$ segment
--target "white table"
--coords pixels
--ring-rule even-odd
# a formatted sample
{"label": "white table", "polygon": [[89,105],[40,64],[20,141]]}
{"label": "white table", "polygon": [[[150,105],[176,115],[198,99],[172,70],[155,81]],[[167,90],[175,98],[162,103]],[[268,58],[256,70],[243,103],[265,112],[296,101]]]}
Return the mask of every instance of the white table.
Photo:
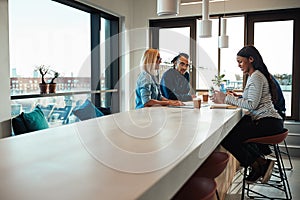
{"label": "white table", "polygon": [[0,170],[0,200],[85,200],[114,199],[118,200],[141,199],[170,199],[188,178],[217,146],[227,133],[240,119],[242,115],[241,109],[211,109],[205,106],[199,110],[195,109],[170,108],[165,107],[155,107],[125,112],[63,126],[57,127],[0,140],[0,151],[1,155]]}

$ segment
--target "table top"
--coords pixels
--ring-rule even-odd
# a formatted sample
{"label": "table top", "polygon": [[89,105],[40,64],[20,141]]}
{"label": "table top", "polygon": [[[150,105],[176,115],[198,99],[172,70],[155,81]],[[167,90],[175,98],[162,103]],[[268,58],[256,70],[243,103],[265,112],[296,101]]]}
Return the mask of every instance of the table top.
{"label": "table top", "polygon": [[8,199],[13,200],[58,199],[67,200],[86,199],[90,200],[97,199],[170,199],[189,177],[218,145],[228,132],[240,119],[242,115],[241,109],[211,109],[207,107],[196,109],[159,107],[154,107],[124,112],[93,119],[59,127],[52,128],[0,140],[1,161],[0,166],[0,199]]}

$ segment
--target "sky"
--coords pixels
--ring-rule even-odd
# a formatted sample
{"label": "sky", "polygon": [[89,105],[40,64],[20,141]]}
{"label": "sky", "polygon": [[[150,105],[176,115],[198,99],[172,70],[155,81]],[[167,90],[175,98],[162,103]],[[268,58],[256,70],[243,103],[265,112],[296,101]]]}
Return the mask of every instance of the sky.
{"label": "sky", "polygon": [[293,20],[286,20],[288,21],[264,22],[256,23],[254,29],[255,32],[254,43],[256,47],[260,52],[270,72],[274,74],[276,73],[283,74],[292,74],[293,42]]}
{"label": "sky", "polygon": [[33,71],[37,65],[49,65],[51,69],[58,71],[65,76],[90,76],[89,57],[90,59],[90,14],[80,11],[50,0],[9,0],[9,7],[10,59],[11,69],[16,68],[19,75],[32,77]]}

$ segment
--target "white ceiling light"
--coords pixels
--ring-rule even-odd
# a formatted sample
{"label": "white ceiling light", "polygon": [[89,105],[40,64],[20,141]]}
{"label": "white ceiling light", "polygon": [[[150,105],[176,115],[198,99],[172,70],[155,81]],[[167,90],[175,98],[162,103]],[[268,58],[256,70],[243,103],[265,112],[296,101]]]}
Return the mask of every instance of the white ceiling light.
{"label": "white ceiling light", "polygon": [[177,15],[179,12],[179,1],[181,0],[157,0],[157,14],[158,16],[173,15]]}
{"label": "white ceiling light", "polygon": [[229,44],[228,46],[228,41],[229,39],[227,35],[226,34],[227,19],[225,18],[220,19],[222,20],[221,23],[221,34],[218,39],[218,44],[219,48],[228,48]]}
{"label": "white ceiling light", "polygon": [[209,20],[209,0],[203,0],[202,9],[202,20],[200,20],[199,33],[199,37],[202,38],[211,37],[212,35],[212,22],[213,21]]}
{"label": "white ceiling light", "polygon": [[222,20],[221,23],[221,34],[218,39],[218,44],[219,48],[228,48],[229,44],[228,46],[229,41],[228,41],[229,39],[227,35],[226,36],[227,23],[227,19],[225,17],[225,0],[224,3],[224,15],[221,20]]}

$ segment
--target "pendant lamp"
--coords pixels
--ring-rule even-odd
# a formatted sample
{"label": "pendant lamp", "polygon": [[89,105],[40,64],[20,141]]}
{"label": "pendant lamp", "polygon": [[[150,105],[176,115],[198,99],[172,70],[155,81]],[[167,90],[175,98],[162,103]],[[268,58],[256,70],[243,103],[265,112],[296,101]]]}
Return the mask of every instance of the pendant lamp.
{"label": "pendant lamp", "polygon": [[199,37],[202,38],[211,37],[212,35],[212,22],[213,21],[209,20],[209,0],[203,0],[202,7],[202,20],[200,20],[200,24]]}
{"label": "pendant lamp", "polygon": [[177,15],[179,12],[179,1],[181,0],[157,0],[157,15],[160,16],[173,15]]}
{"label": "pendant lamp", "polygon": [[228,48],[229,45],[228,44],[229,39],[227,35],[226,34],[227,19],[225,18],[220,19],[222,20],[221,23],[221,34],[218,39],[218,44],[219,48]]}
{"label": "pendant lamp", "polygon": [[227,40],[229,40],[227,34],[226,36],[227,23],[227,19],[225,17],[225,0],[224,1],[224,15],[221,20],[221,34],[218,39],[218,47],[221,48],[228,48],[229,44],[228,46],[229,41]]}

